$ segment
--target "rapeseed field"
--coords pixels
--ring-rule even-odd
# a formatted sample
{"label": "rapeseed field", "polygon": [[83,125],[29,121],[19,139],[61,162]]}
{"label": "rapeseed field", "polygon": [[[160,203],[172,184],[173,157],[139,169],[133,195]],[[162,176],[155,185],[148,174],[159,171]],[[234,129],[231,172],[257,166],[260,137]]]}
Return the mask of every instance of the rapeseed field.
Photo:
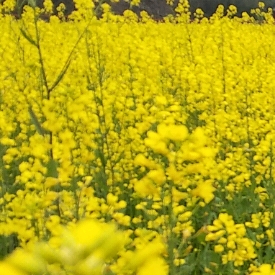
{"label": "rapeseed field", "polygon": [[[0,214],[0,275],[95,275],[206,274],[275,275],[275,219],[274,215],[275,197],[275,50],[275,25],[270,10],[265,14],[263,2],[251,15],[244,13],[241,18],[235,17],[236,8],[231,5],[226,12],[221,5],[210,19],[204,18],[201,9],[197,11],[191,23],[188,2],[181,1],[176,10],[178,16],[165,18],[163,23],[155,22],[144,11],[139,19],[132,11],[126,11],[123,16],[113,16],[108,5],[103,3],[103,16],[99,21],[93,14],[94,2],[75,0],[77,11],[65,18],[63,5],[59,6],[57,15],[52,15],[52,2],[46,0],[43,9],[29,6],[25,7],[21,20],[7,14],[14,8],[14,1],[7,0],[0,8],[6,12],[0,18]],[[41,14],[48,14],[49,22],[41,20]]]}

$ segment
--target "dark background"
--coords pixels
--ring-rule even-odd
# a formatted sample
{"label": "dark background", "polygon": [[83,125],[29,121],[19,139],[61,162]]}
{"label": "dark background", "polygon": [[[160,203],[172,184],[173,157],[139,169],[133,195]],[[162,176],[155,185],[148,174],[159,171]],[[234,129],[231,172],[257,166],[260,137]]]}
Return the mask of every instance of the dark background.
{"label": "dark background", "polygon": [[[140,7],[131,7],[130,4],[122,0],[118,3],[112,3],[108,0],[104,1],[111,5],[114,12],[116,14],[122,15],[126,9],[131,9],[139,15],[140,11],[147,11],[154,19],[159,20],[168,15],[169,14],[175,14],[174,10],[177,5],[179,0],[175,0],[174,6],[172,7],[166,3],[166,0],[141,0]],[[238,15],[245,11],[250,12],[250,10],[258,7],[258,0],[189,0],[191,14],[193,14],[197,8],[201,8],[205,12],[205,16],[210,17],[216,10],[219,4],[223,4],[225,6],[225,10],[231,5],[235,5],[238,10]],[[54,6],[57,7],[60,3],[64,3],[66,6],[66,15],[69,15],[74,9],[74,5],[72,0],[53,0]],[[266,8],[271,7],[275,7],[275,0],[265,0]],[[27,0],[18,0],[18,6],[22,6],[23,1],[27,4]],[[43,0],[37,0],[37,4],[40,8],[43,4]],[[100,10],[99,13],[100,16]]]}

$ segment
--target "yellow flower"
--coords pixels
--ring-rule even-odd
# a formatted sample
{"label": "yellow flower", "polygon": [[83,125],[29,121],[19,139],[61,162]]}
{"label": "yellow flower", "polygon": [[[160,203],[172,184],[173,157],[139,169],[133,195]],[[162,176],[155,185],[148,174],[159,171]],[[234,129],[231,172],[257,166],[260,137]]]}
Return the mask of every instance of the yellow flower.
{"label": "yellow flower", "polygon": [[20,270],[21,270],[27,273],[36,274],[42,274],[46,272],[46,262],[41,258],[21,249],[17,249],[6,259],[7,263],[11,264]]}
{"label": "yellow flower", "polygon": [[169,273],[169,269],[167,264],[163,258],[159,257],[151,257],[139,268],[138,269],[136,274],[139,275],[147,275],[157,273],[155,274],[162,275],[168,275]]}
{"label": "yellow flower", "polygon": [[157,195],[159,192],[156,186],[152,181],[152,180],[146,177],[143,178],[135,183],[134,188],[137,193],[142,196],[145,196],[152,195],[150,196]]}
{"label": "yellow flower", "polygon": [[143,154],[139,154],[135,157],[134,161],[135,165],[148,167],[150,169],[154,169],[156,168],[156,164],[151,160],[147,159]]}
{"label": "yellow flower", "polygon": [[156,153],[158,153],[163,155],[167,155],[169,152],[169,151],[165,142],[161,140],[152,139],[148,138],[147,137],[144,141],[145,145],[149,147]]}
{"label": "yellow flower", "polygon": [[214,246],[214,250],[216,253],[220,253],[224,251],[224,246],[220,244]]}
{"label": "yellow flower", "polygon": [[182,125],[173,125],[159,124],[157,128],[157,133],[158,131],[159,135],[165,139],[168,139],[174,141],[184,141],[188,136],[188,131],[186,127]]}
{"label": "yellow flower", "polygon": [[53,2],[50,0],[45,0],[43,3],[43,4],[45,11],[46,12],[52,14],[53,10]]}
{"label": "yellow flower", "polygon": [[[160,268],[164,268],[165,272],[167,272],[166,269],[167,266],[165,262],[159,255],[164,254],[162,253],[166,252],[166,248],[162,241],[161,242],[160,238],[155,238],[155,239],[146,245],[146,246],[139,249],[135,252],[135,254],[132,259],[128,262],[127,267],[131,269],[132,270],[139,269],[139,267],[147,264],[148,262],[148,268],[152,267],[153,264],[154,266],[154,261],[151,262],[151,258],[153,261],[153,259],[160,264]],[[165,273],[160,273],[163,274],[167,274]]]}
{"label": "yellow flower", "polygon": [[156,183],[157,185],[161,185],[166,182],[166,177],[164,171],[160,169],[156,170],[150,170],[147,174],[146,176]]}
{"label": "yellow flower", "polygon": [[253,269],[257,269],[249,274],[250,275],[274,275],[275,273],[275,271],[270,264],[262,264],[260,267],[256,268]]}
{"label": "yellow flower", "polygon": [[192,195],[195,196],[202,198],[205,202],[205,203],[209,203],[214,198],[214,194],[213,194],[216,189],[216,188],[212,186],[212,182],[210,181],[206,181],[204,182],[198,183],[197,187],[193,190],[192,191]]}
{"label": "yellow flower", "polygon": [[28,274],[24,272],[10,264],[5,262],[0,262],[0,270],[3,275],[26,275]]}
{"label": "yellow flower", "polygon": [[258,6],[260,9],[264,9],[265,5],[265,3],[264,2],[260,2],[259,1]]}

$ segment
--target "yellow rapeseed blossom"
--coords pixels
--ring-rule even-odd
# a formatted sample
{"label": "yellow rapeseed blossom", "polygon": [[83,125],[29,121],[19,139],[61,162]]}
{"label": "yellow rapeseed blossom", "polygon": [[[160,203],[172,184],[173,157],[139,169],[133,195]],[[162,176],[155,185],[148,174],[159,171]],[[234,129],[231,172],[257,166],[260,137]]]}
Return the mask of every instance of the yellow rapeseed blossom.
{"label": "yellow rapeseed blossom", "polygon": [[[191,16],[189,1],[166,1],[175,6],[175,16],[170,15],[161,22],[156,22],[143,10],[139,16],[129,9],[121,17],[112,12],[112,5],[98,1],[75,0],[76,9],[68,18],[65,4],[56,7],[57,15],[52,15],[53,2],[46,0],[42,9],[34,6],[34,0],[25,6],[21,18],[16,21],[12,15],[17,1],[8,0],[1,3],[0,72],[0,249],[3,255],[12,254],[1,264],[0,273],[44,273],[45,264],[49,274],[150,274],[154,272],[165,274],[195,273],[203,270],[208,274],[274,274],[272,252],[274,248],[274,198],[275,86],[274,19],[270,8],[266,13],[264,3],[260,2],[255,10],[243,12],[241,17],[236,17],[237,7],[231,5],[226,8],[220,5],[210,18],[203,18],[204,11],[199,9]],[[46,14],[50,15],[49,22],[42,21]],[[132,6],[140,1],[129,1]]]}
{"label": "yellow rapeseed blossom", "polygon": [[2,262],[0,264],[0,269],[3,274],[12,275],[25,275],[28,274],[16,268],[8,263]]}
{"label": "yellow rapeseed blossom", "polygon": [[171,125],[159,124],[157,128],[157,130],[158,134],[164,138],[166,138],[175,141],[181,141],[185,140],[188,136],[188,131],[186,127],[182,125]]}
{"label": "yellow rapeseed blossom", "polygon": [[275,273],[274,267],[273,267],[269,264],[262,264],[259,268],[255,269],[258,271],[254,271],[248,274],[252,275],[264,275],[262,274],[274,275]]}
{"label": "yellow rapeseed blossom", "polygon": [[203,198],[203,200],[206,202],[204,203],[208,203],[214,198],[214,194],[215,189],[212,185],[212,182],[206,181],[205,182],[198,184],[198,185],[192,192],[193,195],[196,196]]}

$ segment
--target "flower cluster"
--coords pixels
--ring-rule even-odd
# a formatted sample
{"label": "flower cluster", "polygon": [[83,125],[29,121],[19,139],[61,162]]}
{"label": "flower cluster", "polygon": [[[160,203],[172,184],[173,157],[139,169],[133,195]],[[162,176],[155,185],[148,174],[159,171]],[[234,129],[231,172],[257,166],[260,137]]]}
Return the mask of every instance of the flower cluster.
{"label": "flower cluster", "polygon": [[[189,2],[180,0],[174,17],[166,17],[163,24],[154,21],[143,11],[139,17],[131,11],[126,11],[124,16],[115,16],[106,2],[101,6],[102,20],[95,18],[98,2],[80,0],[74,1],[77,8],[66,20],[64,15],[65,7],[61,4],[57,9],[57,15],[52,14],[53,5],[50,0],[45,1],[43,9],[32,6],[25,7],[21,20],[16,20],[8,14],[14,7],[15,2],[8,0],[3,3],[0,8],[8,13],[0,17],[2,34],[0,40],[0,257],[9,256],[0,265],[5,274],[121,274],[200,274],[204,273],[221,274],[274,274],[274,194],[275,101],[273,94],[275,87],[274,20],[261,2],[252,17],[245,13],[242,18],[235,18],[236,8],[231,5],[226,12],[221,5],[210,19],[203,18],[203,11],[197,9],[194,22],[190,22]],[[45,12],[49,17],[48,23],[40,19]],[[139,1],[130,3],[135,6]]]}

